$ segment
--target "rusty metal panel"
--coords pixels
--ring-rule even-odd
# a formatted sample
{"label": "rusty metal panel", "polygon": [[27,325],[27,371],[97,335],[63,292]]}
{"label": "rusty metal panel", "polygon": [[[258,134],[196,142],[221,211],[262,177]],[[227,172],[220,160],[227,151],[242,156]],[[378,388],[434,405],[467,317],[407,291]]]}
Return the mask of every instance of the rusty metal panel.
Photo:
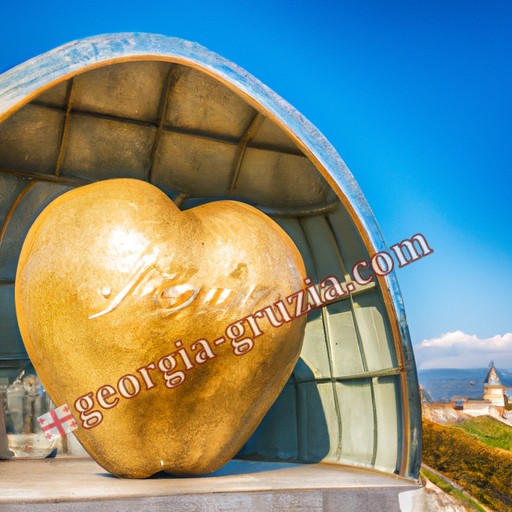
{"label": "rusty metal panel", "polygon": [[308,159],[304,157],[260,149],[248,148],[245,153],[245,157],[241,167],[240,177],[236,187],[236,194],[263,205],[276,207],[281,206],[314,205],[328,201],[332,196],[331,190],[327,183]]}
{"label": "rusty metal panel", "polygon": [[41,173],[53,173],[56,168],[64,120],[64,113],[59,111],[31,105],[28,105],[22,109],[4,122],[0,124],[0,157],[1,167],[5,169],[11,169],[33,171]]}
{"label": "rusty metal panel", "polygon": [[57,107],[61,109],[65,109],[67,104],[68,96],[68,88],[69,82],[65,81],[58,84],[52,87],[46,91],[37,96],[34,101],[39,104]]}
{"label": "rusty metal panel", "polygon": [[97,118],[79,114],[72,114],[69,123],[69,133],[65,155],[61,172],[62,176],[75,176],[93,180],[121,177],[128,177],[144,179],[147,173],[149,166],[151,150],[156,132],[155,128],[117,121],[109,119]]}
{"label": "rusty metal panel", "polygon": [[235,141],[239,139],[255,114],[254,109],[243,99],[217,80],[199,71],[189,68],[180,67],[180,72],[173,75],[174,81],[169,84],[170,93],[167,102],[167,110],[164,120],[165,126],[178,128],[182,130],[201,133],[206,133]]}
{"label": "rusty metal panel", "polygon": [[261,146],[275,148],[279,148],[284,151],[288,151],[297,154],[301,154],[295,143],[291,140],[289,136],[273,122],[269,119],[266,118],[262,123],[256,135],[250,140],[250,146],[261,147]]}
{"label": "rusty metal panel", "polygon": [[168,189],[187,193],[197,197],[213,197],[228,194],[231,164],[237,151],[235,145],[208,139],[203,139],[179,133],[165,132],[161,137],[155,156],[154,164],[151,175],[152,182]]}
{"label": "rusty metal panel", "polygon": [[115,66],[100,68],[78,76],[74,79],[71,94],[72,107],[76,110],[92,112],[115,117],[126,118],[153,123],[157,123],[159,118],[159,108],[162,92],[169,69],[169,64],[164,62],[147,61],[141,62],[120,63]]}

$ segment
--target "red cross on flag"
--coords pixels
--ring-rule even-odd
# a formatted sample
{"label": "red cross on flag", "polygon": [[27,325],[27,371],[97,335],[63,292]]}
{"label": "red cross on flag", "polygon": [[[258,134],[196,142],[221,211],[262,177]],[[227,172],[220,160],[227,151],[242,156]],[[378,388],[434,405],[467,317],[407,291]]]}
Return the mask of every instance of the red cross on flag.
{"label": "red cross on flag", "polygon": [[50,410],[49,412],[39,417],[38,416],[38,421],[47,439],[51,441],[74,430],[78,427],[74,419],[68,406],[66,404],[55,409]]}

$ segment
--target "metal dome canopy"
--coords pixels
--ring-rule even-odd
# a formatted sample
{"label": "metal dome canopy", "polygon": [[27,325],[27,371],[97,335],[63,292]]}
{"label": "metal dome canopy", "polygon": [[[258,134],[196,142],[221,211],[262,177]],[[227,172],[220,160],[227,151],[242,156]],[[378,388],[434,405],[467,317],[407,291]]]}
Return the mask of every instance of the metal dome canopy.
{"label": "metal dome canopy", "polygon": [[[19,252],[29,226],[45,205],[63,192],[90,182],[115,177],[132,177],[152,182],[185,209],[207,201],[229,197],[253,204],[274,218],[294,240],[315,283],[332,274],[347,282],[353,265],[386,248],[373,215],[352,175],[327,140],[290,105],[241,68],[196,44],[162,35],[130,34],[103,35],[73,42],[30,60],[0,76],[0,369],[18,368],[27,358],[18,330],[14,307],[14,280]],[[416,371],[402,301],[394,274],[390,274],[309,315],[302,356],[287,386],[238,457],[309,462],[321,461],[367,467],[415,478],[420,468],[421,418]]]}

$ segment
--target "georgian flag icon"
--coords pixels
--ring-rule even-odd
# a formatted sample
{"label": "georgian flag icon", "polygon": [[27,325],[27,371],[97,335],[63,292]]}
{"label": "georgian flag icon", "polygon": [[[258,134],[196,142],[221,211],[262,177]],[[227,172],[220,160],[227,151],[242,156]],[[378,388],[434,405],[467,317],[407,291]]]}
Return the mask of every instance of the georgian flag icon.
{"label": "georgian flag icon", "polygon": [[48,441],[51,441],[75,430],[78,426],[74,419],[68,406],[66,404],[51,410],[49,412],[39,417],[38,416],[38,421]]}

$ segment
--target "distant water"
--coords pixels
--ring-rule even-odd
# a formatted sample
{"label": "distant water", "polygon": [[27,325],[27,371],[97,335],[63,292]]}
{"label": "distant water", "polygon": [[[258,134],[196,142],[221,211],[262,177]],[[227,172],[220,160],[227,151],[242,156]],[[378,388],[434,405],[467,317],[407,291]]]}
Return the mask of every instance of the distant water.
{"label": "distant water", "polygon": [[[475,399],[481,399],[483,395],[483,387],[489,368],[482,368],[478,369],[439,369],[419,370],[418,375],[420,383],[424,389],[434,401],[441,402],[448,402],[455,397],[463,397]],[[503,370],[496,368],[498,375],[503,385],[507,388],[505,391],[508,397],[512,399],[512,369]]]}

